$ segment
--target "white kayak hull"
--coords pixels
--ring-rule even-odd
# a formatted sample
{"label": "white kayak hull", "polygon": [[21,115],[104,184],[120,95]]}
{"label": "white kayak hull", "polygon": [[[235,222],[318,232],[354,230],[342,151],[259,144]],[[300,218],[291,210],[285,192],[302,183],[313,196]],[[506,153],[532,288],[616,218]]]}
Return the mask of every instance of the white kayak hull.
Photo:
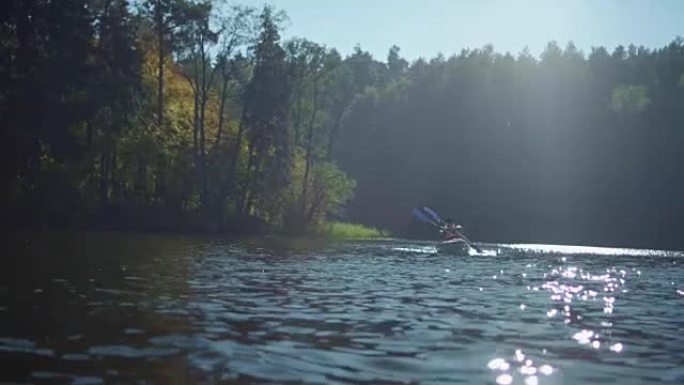
{"label": "white kayak hull", "polygon": [[437,245],[438,251],[444,253],[461,253],[465,254],[469,253],[470,247],[463,239],[458,238],[449,240],[441,242]]}

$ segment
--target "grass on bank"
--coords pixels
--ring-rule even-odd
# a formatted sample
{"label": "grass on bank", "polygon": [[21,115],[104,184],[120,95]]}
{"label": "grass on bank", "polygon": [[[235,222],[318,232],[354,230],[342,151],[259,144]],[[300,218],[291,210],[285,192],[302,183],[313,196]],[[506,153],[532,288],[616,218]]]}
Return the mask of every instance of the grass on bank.
{"label": "grass on bank", "polygon": [[329,238],[342,239],[361,239],[382,238],[390,236],[387,231],[358,224],[339,222],[328,222],[323,225],[322,231],[322,235]]}

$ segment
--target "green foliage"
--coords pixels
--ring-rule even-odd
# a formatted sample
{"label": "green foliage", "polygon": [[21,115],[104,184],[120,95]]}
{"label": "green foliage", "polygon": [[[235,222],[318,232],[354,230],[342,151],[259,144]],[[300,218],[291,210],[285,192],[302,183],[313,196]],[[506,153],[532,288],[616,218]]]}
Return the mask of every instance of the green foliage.
{"label": "green foliage", "polygon": [[285,53],[280,44],[279,28],[272,9],[266,6],[260,16],[261,28],[259,39],[254,49],[254,74],[246,89],[245,102],[245,116],[243,122],[246,128],[249,147],[249,154],[247,164],[247,180],[242,192],[239,209],[242,213],[266,216],[277,224],[282,214],[279,209],[283,206],[283,193],[288,183],[292,150],[288,117],[290,84],[285,63]]}
{"label": "green foliage", "polygon": [[611,96],[611,100],[610,105],[612,110],[619,113],[627,115],[633,115],[644,111],[651,102],[647,95],[647,89],[645,86],[625,85],[621,85],[613,89]]}
{"label": "green foliage", "polygon": [[306,197],[301,194],[304,182],[305,168],[305,158],[304,153],[300,148],[295,155],[288,193],[287,206],[284,227],[289,232],[300,233],[312,231],[321,226],[327,218],[341,216],[344,207],[352,198],[356,183],[337,167],[333,162],[327,161],[316,162],[312,167],[311,176],[307,182]]}
{"label": "green foliage", "polygon": [[314,174],[312,190],[315,198],[314,203],[318,209],[322,216],[331,215],[340,215],[344,205],[352,199],[353,195],[353,191],[356,186],[356,182],[345,173],[339,169],[335,163],[329,162],[322,162],[316,166]]}
{"label": "green foliage", "polygon": [[684,48],[678,40],[658,50],[618,47],[613,53],[598,47],[587,56],[571,44],[563,48],[551,42],[538,60],[524,52],[517,56],[495,53],[491,47],[464,51],[454,56],[414,61],[400,77],[368,87],[356,101],[335,144],[334,158],[342,169],[357,182],[354,199],[346,206],[344,218],[406,234],[431,236],[433,230],[409,218],[410,208],[426,202],[464,225],[472,238],[512,241],[576,242],[602,244],[635,244],[638,234],[643,239],[656,232],[659,238],[681,245],[672,226],[684,226],[684,221],[674,218],[668,208],[680,207],[676,197],[684,191],[684,183],[677,165],[684,161],[680,151],[684,118],[684,95],[677,83],[684,69]]}
{"label": "green foliage", "polygon": [[3,163],[0,218],[9,223],[206,230],[313,232],[333,217],[413,233],[408,212],[415,205],[429,202],[475,230],[487,229],[488,238],[506,240],[535,239],[569,241],[558,234],[574,234],[585,241],[621,220],[637,234],[642,221],[670,229],[684,226],[682,212],[669,213],[662,207],[681,207],[676,199],[684,193],[680,175],[684,95],[681,88],[684,58],[681,38],[656,51],[641,47],[595,48],[586,56],[571,43],[563,48],[551,41],[538,59],[524,51],[516,56],[496,53],[491,46],[409,63],[393,45],[383,63],[358,46],[345,58],[337,50],[303,39],[280,42],[283,14],[271,8],[213,6],[208,0],[83,1],[34,0],[5,8],[0,20],[0,155]]}
{"label": "green foliage", "polygon": [[363,239],[384,238],[389,236],[389,232],[371,227],[364,226],[359,224],[346,223],[342,222],[327,222],[322,225],[318,233],[328,238],[337,239]]}
{"label": "green foliage", "polygon": [[[3,201],[6,220],[64,225],[206,230],[227,229],[238,230],[281,229],[287,223],[298,223],[293,232],[305,232],[335,213],[351,198],[354,183],[331,162],[329,149],[359,86],[350,78],[338,53],[304,40],[282,46],[279,35],[284,14],[267,6],[259,13],[251,7],[212,7],[212,2],[201,0],[154,0],[138,2],[138,15],[132,15],[126,0],[103,2],[68,1],[58,7],[53,2],[39,1],[11,10],[14,14],[0,20],[3,85],[10,87],[0,90],[0,120],[3,124],[3,145],[6,167]],[[52,29],[49,18],[55,16],[65,23]],[[29,107],[45,115],[30,113]],[[18,26],[22,20],[32,25]]]}

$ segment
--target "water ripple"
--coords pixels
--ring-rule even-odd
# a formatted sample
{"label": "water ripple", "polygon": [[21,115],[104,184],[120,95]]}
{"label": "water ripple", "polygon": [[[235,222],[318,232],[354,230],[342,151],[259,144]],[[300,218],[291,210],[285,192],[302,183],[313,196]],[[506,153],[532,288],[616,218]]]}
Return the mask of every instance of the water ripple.
{"label": "water ripple", "polygon": [[186,240],[158,250],[160,242],[140,246],[140,254],[106,253],[96,265],[85,256],[66,259],[41,276],[7,279],[8,290],[0,291],[0,319],[5,337],[0,338],[0,350],[16,370],[0,376],[0,380],[17,381],[46,380],[59,383],[147,382],[168,383],[173,377],[201,383],[416,383],[577,384],[606,382],[684,384],[684,335],[684,283],[680,252],[537,245],[482,245],[486,253],[462,256],[441,254],[429,243],[398,241],[280,245],[265,240],[234,241]]}

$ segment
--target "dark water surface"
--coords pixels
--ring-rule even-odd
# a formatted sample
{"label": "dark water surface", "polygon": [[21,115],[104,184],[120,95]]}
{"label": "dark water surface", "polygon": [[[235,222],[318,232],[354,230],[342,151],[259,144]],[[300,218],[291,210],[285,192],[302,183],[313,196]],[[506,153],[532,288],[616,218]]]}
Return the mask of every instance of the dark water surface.
{"label": "dark water surface", "polygon": [[437,253],[432,244],[397,240],[327,244],[288,243],[272,240],[233,241],[182,237],[120,234],[67,234],[15,237],[6,241],[0,288],[0,382],[93,384],[286,383],[358,383],[597,384],[684,384],[684,254],[671,252],[522,245],[484,245],[487,255],[461,256]]}

